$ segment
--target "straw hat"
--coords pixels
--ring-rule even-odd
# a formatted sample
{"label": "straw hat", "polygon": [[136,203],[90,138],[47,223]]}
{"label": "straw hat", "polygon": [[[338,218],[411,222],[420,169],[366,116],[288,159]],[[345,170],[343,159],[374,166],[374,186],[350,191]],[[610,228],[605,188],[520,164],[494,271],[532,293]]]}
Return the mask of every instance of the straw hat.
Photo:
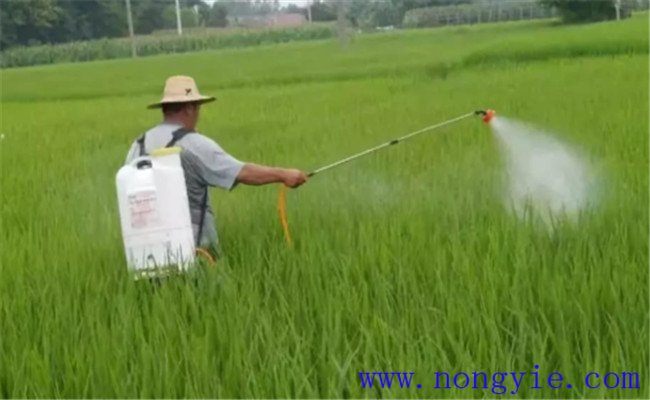
{"label": "straw hat", "polygon": [[179,103],[196,102],[202,104],[211,102],[217,99],[214,97],[201,95],[195,82],[194,79],[188,76],[172,76],[167,79],[166,82],[163,94],[163,98],[158,102],[148,106],[149,109],[161,108],[163,104],[174,103]]}

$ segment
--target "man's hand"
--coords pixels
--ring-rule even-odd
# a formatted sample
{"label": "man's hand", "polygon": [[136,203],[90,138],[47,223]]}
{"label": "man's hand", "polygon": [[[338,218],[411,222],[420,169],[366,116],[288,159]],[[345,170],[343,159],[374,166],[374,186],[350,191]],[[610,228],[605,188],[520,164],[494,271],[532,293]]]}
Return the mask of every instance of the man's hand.
{"label": "man's hand", "polygon": [[295,169],[285,169],[283,175],[283,183],[287,186],[291,188],[296,188],[300,186],[305,183],[308,179],[307,175],[303,172],[299,170]]}

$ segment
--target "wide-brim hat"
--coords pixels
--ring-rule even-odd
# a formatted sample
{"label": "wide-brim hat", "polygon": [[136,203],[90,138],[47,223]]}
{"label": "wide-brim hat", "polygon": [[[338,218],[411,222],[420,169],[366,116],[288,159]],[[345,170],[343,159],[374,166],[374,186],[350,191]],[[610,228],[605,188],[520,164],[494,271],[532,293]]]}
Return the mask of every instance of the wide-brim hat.
{"label": "wide-brim hat", "polygon": [[202,104],[212,102],[217,99],[214,97],[201,95],[193,78],[186,76],[172,76],[167,79],[165,85],[162,99],[156,103],[150,104],[147,108],[151,109],[160,108],[163,104],[178,103],[197,103]]}

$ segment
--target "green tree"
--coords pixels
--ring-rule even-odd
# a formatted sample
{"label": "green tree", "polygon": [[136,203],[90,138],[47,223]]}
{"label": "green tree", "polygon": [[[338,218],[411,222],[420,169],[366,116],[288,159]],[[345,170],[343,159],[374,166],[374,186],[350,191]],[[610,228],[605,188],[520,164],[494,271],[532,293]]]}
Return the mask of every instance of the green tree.
{"label": "green tree", "polygon": [[206,22],[206,26],[215,27],[226,27],[228,24],[227,15],[228,17],[228,12],[227,8],[223,5],[218,3],[214,3],[209,12],[208,18]]}
{"label": "green tree", "polygon": [[131,0],[135,31],[139,34],[148,34],[159,29],[164,29],[165,23],[164,12],[167,7],[174,4],[174,0]]}
{"label": "green tree", "polygon": [[308,16],[308,12],[306,8],[298,6],[299,5],[293,4],[289,4],[284,8],[284,12],[289,13],[301,14],[305,16],[306,17]]}
{"label": "green tree", "polygon": [[209,5],[204,2],[201,1],[197,6],[198,7],[199,25],[202,26],[207,26],[211,8]]}
{"label": "green tree", "polygon": [[180,6],[183,8],[192,8],[196,6],[200,6],[201,4],[208,5],[202,0],[180,0]]}
{"label": "green tree", "polygon": [[370,27],[393,25],[400,25],[406,12],[412,9],[429,7],[455,5],[464,3],[468,3],[472,0],[347,0],[347,16],[355,26]]}
{"label": "green tree", "polygon": [[270,14],[273,10],[273,6],[270,2],[262,0],[255,0],[254,6],[255,14],[265,15]]}
{"label": "green tree", "polygon": [[[563,21],[568,23],[583,22],[590,22],[614,19],[616,18],[616,13],[615,0],[601,0],[597,1],[589,0],[540,0],[541,3],[549,7],[555,8],[560,14]],[[620,2],[622,7],[620,15],[622,19],[630,16],[631,2],[625,0]]]}
{"label": "green tree", "polygon": [[108,0],[87,0],[83,1],[61,0],[35,0],[25,1],[9,0],[0,2],[0,20],[2,27],[0,38],[0,45],[2,49],[19,45],[28,45],[44,43],[57,43],[71,41],[121,36],[126,33],[125,10],[123,2]]}
{"label": "green tree", "polygon": [[30,2],[16,1],[10,1],[0,2],[0,48],[5,49],[13,46],[20,45],[36,44],[48,41],[47,35],[53,28],[59,24],[63,16],[63,11],[55,0],[35,0]]}
{"label": "green tree", "polygon": [[398,18],[398,24],[400,24],[406,12],[412,9],[429,7],[444,6],[455,5],[467,3],[471,3],[471,0],[391,0],[391,2],[397,10]]}
{"label": "green tree", "polygon": [[337,15],[336,4],[333,2],[328,2],[317,0],[312,4],[312,21],[333,21],[337,19]]}
{"label": "green tree", "polygon": [[227,14],[236,17],[249,16],[255,14],[255,8],[252,0],[241,0],[237,1],[229,0],[218,0],[221,6],[225,7],[227,11]]}
{"label": "green tree", "polygon": [[118,2],[110,0],[92,0],[76,1],[64,0],[59,2],[65,10],[66,23],[68,27],[73,28],[70,39],[77,40],[85,40],[109,37],[116,37],[125,35],[127,30],[125,19],[125,6],[123,2]]}
{"label": "green tree", "polygon": [[[186,8],[180,8],[181,20],[181,24],[183,28],[192,28],[198,26],[197,15],[193,8]],[[163,12],[164,24],[164,29],[177,29],[177,20],[176,9],[175,5],[168,5]]]}

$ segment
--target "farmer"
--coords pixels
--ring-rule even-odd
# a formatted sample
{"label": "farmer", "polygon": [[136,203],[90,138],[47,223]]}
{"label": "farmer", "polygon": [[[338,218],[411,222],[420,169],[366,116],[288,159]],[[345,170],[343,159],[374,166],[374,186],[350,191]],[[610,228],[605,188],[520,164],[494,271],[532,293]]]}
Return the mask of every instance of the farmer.
{"label": "farmer", "polygon": [[250,185],[261,185],[278,182],[294,189],[307,181],[307,175],[299,170],[265,166],[240,161],[226,152],[214,141],[196,131],[201,105],[214,101],[216,98],[201,95],[193,78],[185,76],[171,76],[166,82],[162,100],[147,107],[151,109],[162,109],[163,122],[149,130],[132,144],[126,159],[126,164],[141,155],[149,154],[154,149],[179,145],[183,150],[181,159],[184,170],[194,237],[199,247],[208,249],[212,257],[216,256],[218,247],[218,238],[208,192],[208,186],[231,190],[239,183]]}

